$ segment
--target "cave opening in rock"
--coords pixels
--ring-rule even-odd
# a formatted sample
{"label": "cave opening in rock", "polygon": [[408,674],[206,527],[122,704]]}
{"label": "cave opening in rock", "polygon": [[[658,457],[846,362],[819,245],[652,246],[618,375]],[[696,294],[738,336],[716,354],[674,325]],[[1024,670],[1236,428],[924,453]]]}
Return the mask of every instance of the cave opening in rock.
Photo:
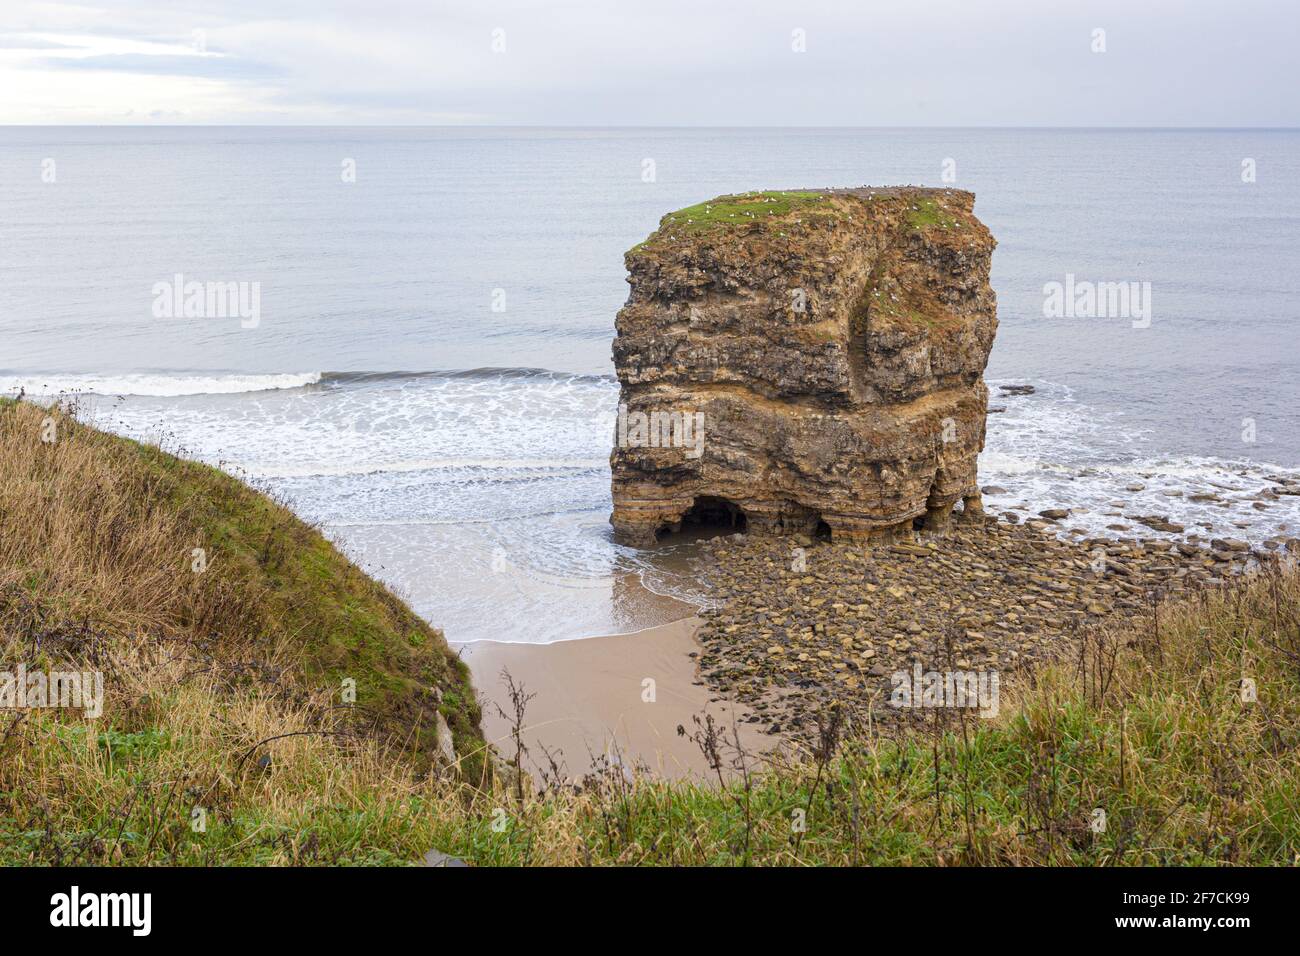
{"label": "cave opening in rock", "polygon": [[714,536],[719,534],[742,533],[747,530],[747,519],[742,509],[734,503],[724,498],[712,496],[698,496],[691,507],[683,516],[680,527],[683,534],[688,532],[695,536]]}
{"label": "cave opening in rock", "polygon": [[832,540],[832,530],[829,524],[824,520],[818,520],[813,537],[817,540],[828,542]]}

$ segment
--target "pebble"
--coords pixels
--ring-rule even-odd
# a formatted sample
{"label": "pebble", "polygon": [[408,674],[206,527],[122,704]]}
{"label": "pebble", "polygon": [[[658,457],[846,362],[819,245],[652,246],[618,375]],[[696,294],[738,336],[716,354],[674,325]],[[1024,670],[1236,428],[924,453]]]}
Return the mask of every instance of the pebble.
{"label": "pebble", "polygon": [[[1032,519],[1023,524],[989,517],[955,523],[947,534],[887,545],[809,540],[801,572],[789,570],[790,538],[753,536],[705,541],[703,575],[715,604],[701,613],[699,674],[713,692],[765,712],[764,720],[784,735],[809,738],[819,704],[832,700],[846,701],[885,728],[914,719],[919,712],[888,707],[890,676],[920,663],[925,670],[994,669],[1008,673],[1072,651],[1079,627],[1105,620],[1149,614],[1151,594],[1181,595],[1239,574],[1253,558],[1247,541],[1217,537],[1208,545],[1186,541],[1092,538],[1061,540],[1054,522]],[[1276,538],[1271,551],[1296,551],[1300,539]],[[1068,509],[1048,509],[1040,514],[1069,514]]]}

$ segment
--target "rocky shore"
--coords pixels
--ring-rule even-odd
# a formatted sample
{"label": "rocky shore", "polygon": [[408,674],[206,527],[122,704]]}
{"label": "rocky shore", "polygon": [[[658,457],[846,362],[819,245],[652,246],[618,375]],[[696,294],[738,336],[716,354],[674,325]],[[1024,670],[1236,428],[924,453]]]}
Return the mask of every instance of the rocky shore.
{"label": "rocky shore", "polygon": [[716,606],[702,614],[706,622],[699,632],[701,679],[721,697],[740,701],[767,734],[809,739],[815,731],[815,716],[826,701],[839,701],[886,730],[925,712],[890,707],[891,675],[920,664],[923,670],[997,671],[1003,681],[1046,658],[1076,652],[1081,635],[1094,626],[1158,612],[1159,602],[1223,584],[1265,555],[1300,553],[1300,538],[1283,539],[1279,550],[1254,552],[1246,542],[1229,538],[1202,543],[1148,539],[1066,539],[1050,517],[1017,524],[971,513],[942,535],[916,535],[910,540],[872,546],[812,539],[730,535],[707,542],[702,571],[712,585]]}
{"label": "rocky shore", "polygon": [[[991,481],[983,486],[982,495],[986,508],[1011,523],[1044,519],[1059,523],[1066,534],[1078,538],[1100,533],[1108,536],[1146,533],[1143,529],[1167,536],[1170,540],[1209,545],[1215,538],[1246,538],[1266,551],[1280,551],[1292,535],[1291,529],[1300,529],[1300,477],[1293,474],[1274,474],[1261,467],[1234,466],[1225,462],[1217,474],[1203,473],[1192,479],[1150,471],[1137,472],[1125,484],[1114,478],[1114,497],[1071,506],[1037,510],[1023,488],[1016,490]],[[1098,470],[1083,467],[1072,472],[1066,480],[1094,478]]]}

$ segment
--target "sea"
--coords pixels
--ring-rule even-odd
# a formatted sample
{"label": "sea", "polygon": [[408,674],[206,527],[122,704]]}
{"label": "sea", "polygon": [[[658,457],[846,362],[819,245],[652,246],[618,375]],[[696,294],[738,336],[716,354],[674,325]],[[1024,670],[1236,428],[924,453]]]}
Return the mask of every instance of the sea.
{"label": "sea", "polygon": [[[903,184],[951,186],[976,192],[976,212],[998,239],[992,274],[1001,324],[986,374],[992,395],[981,477],[990,510],[1030,516],[1045,508],[1073,508],[1061,533],[1161,536],[1123,516],[1160,515],[1202,535],[1262,540],[1300,530],[1300,497],[1258,498],[1271,481],[1300,474],[1300,130],[987,129],[0,127],[0,394],[73,398],[93,423],[220,466],[278,497],[460,644],[488,639],[543,643],[635,630],[706,596],[692,570],[691,541],[642,552],[615,544],[610,533],[609,453],[618,399],[610,352],[615,314],[627,297],[623,253],[652,232],[663,213],[722,194],[749,190]],[[184,315],[176,291],[197,280],[231,290],[220,314]],[[1064,311],[1050,305],[1052,288],[1131,288],[1127,306],[1106,297]]]}

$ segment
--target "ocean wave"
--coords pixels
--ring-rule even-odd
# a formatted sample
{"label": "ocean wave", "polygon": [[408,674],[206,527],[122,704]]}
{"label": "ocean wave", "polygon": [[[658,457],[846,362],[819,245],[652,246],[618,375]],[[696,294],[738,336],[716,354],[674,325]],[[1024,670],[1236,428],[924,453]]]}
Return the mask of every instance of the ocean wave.
{"label": "ocean wave", "polygon": [[325,372],[321,380],[323,384],[339,386],[396,382],[445,381],[497,382],[518,381],[566,384],[613,385],[618,383],[613,374],[577,373],[530,367],[481,367],[468,369],[413,371],[369,371]]}
{"label": "ocean wave", "polygon": [[0,373],[0,394],[16,393],[21,390],[32,396],[50,396],[79,393],[113,396],[170,397],[212,394],[219,395],[299,388],[318,384],[337,388],[355,385],[429,381],[513,382],[519,381],[593,385],[614,385],[616,381],[613,375],[563,372],[538,368],[516,367],[486,367],[460,370],[257,373],[227,372],[146,372],[113,374],[52,372],[48,373]]}
{"label": "ocean wave", "polygon": [[1109,477],[1117,480],[1151,477],[1157,477],[1188,481],[1206,481],[1233,477],[1263,480],[1272,475],[1300,478],[1300,468],[1292,468],[1271,462],[1246,459],[1228,459],[1205,456],[1141,458],[1123,462],[1050,462],[996,450],[986,450],[979,455],[979,470],[982,482],[990,476],[1045,474],[1073,477]]}
{"label": "ocean wave", "polygon": [[1203,456],[1189,456],[1178,458],[1146,458],[1115,465],[1106,465],[1105,469],[1116,473],[1139,475],[1153,474],[1177,478],[1193,479],[1215,477],[1227,474],[1253,477],[1264,477],[1268,475],[1280,475],[1290,477],[1300,477],[1300,468],[1289,467],[1268,461],[1242,458],[1232,459]]}
{"label": "ocean wave", "polygon": [[265,374],[212,372],[208,373],[129,373],[113,375],[86,373],[14,374],[0,375],[0,393],[7,394],[23,391],[32,396],[48,396],[77,393],[116,396],[169,397],[212,394],[228,394],[297,388],[320,383],[323,372]]}
{"label": "ocean wave", "polygon": [[527,472],[583,471],[609,468],[608,458],[546,459],[517,459],[461,458],[457,459],[431,459],[388,462],[363,462],[341,465],[321,462],[279,467],[244,466],[243,470],[252,477],[274,479],[357,476],[390,473],[404,473],[437,470],[471,470]]}
{"label": "ocean wave", "polygon": [[985,449],[978,458],[980,475],[993,474],[1005,475],[1030,473],[1049,470],[1062,471],[1066,470],[1066,466],[1052,464],[1033,458],[1020,457],[1010,453]]}

